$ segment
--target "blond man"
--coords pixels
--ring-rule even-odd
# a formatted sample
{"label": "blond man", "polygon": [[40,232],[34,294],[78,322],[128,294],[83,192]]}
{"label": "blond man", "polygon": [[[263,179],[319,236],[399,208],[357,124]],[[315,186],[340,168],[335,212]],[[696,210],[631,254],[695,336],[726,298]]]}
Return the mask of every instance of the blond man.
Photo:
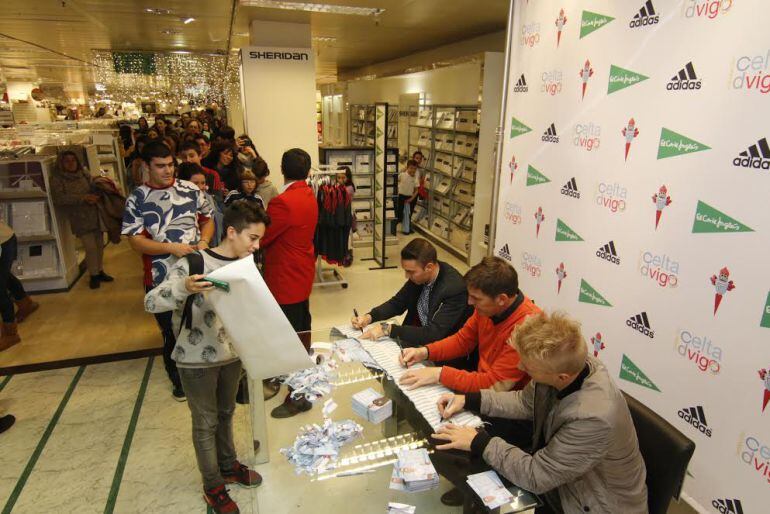
{"label": "blond man", "polygon": [[601,361],[589,354],[578,323],[561,313],[548,314],[542,313],[530,317],[516,329],[510,342],[521,356],[519,367],[533,379],[522,391],[500,392],[489,390],[463,395],[444,395],[437,403],[444,419],[465,408],[488,416],[534,420],[533,453],[529,454],[500,438],[490,436],[483,430],[447,425],[432,437],[446,442],[437,449],[458,449],[472,452],[512,482],[537,494],[543,494],[550,509],[555,512],[628,513],[647,513],[646,473],[633,423],[625,400]]}

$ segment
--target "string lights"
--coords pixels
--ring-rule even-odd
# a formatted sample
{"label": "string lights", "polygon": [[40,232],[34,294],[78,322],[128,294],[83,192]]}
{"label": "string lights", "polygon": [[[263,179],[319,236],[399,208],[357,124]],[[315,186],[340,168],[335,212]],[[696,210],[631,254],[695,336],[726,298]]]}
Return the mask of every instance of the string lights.
{"label": "string lights", "polygon": [[149,100],[167,104],[172,107],[187,103],[200,106],[215,103],[226,106],[232,102],[240,102],[239,68],[237,54],[232,53],[229,60],[225,54],[197,53],[179,50],[159,53],[94,51],[95,77],[98,87],[95,95],[98,101],[125,102],[136,102],[140,100]]}

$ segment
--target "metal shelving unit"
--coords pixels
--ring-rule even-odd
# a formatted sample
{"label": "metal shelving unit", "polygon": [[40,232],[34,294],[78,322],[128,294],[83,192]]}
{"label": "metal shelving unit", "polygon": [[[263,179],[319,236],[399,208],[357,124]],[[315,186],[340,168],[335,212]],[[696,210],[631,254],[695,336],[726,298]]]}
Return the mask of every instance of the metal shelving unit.
{"label": "metal shelving unit", "polygon": [[[409,133],[409,155],[419,149],[425,156],[425,169],[429,196],[427,202],[419,202],[414,218],[419,220],[414,225],[419,231],[464,259],[469,261],[475,194],[476,162],[479,136],[479,106],[432,105],[432,106],[410,106]],[[420,209],[424,209],[425,214],[420,215]]]}
{"label": "metal shelving unit", "polygon": [[[375,129],[375,104],[352,104],[349,109],[350,114],[349,133],[350,146],[357,147],[374,147]],[[398,110],[397,106],[390,106],[388,114],[388,131],[387,144],[388,148],[398,148]]]}

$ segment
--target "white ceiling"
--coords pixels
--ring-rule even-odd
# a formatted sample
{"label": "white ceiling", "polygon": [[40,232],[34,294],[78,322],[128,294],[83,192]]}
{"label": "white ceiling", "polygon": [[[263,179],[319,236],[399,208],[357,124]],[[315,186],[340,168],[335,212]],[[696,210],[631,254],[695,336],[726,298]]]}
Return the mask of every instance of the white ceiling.
{"label": "white ceiling", "polygon": [[[335,82],[339,70],[349,70],[505,28],[509,0],[328,0],[333,4],[385,8],[376,23],[372,17],[301,12],[243,6],[236,0],[5,0],[0,5],[0,80],[27,80],[66,90],[93,89],[93,50],[185,51],[226,54],[247,44],[250,20],[301,22],[310,23],[313,37],[335,38],[331,41],[313,40],[319,59],[317,69],[319,82]],[[149,8],[168,10],[167,14],[151,14],[144,11]],[[184,25],[183,18],[196,17],[194,22]]]}

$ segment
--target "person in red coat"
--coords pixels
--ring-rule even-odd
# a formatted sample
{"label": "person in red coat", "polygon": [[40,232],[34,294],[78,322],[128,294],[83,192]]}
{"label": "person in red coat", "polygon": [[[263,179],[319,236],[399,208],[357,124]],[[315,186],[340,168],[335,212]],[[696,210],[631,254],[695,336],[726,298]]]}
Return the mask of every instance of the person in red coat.
{"label": "person in red coat", "polygon": [[[269,202],[267,212],[272,222],[260,243],[264,253],[264,274],[265,282],[294,329],[298,332],[311,331],[311,317],[309,305],[309,298],[312,290],[315,272],[315,252],[313,243],[318,217],[318,207],[314,193],[306,182],[312,162],[308,153],[301,149],[296,148],[287,151],[282,155],[281,168],[285,183],[282,192]],[[272,416],[278,418],[290,417],[311,408],[311,404],[306,400],[293,400],[287,395],[286,401],[271,412]]]}

